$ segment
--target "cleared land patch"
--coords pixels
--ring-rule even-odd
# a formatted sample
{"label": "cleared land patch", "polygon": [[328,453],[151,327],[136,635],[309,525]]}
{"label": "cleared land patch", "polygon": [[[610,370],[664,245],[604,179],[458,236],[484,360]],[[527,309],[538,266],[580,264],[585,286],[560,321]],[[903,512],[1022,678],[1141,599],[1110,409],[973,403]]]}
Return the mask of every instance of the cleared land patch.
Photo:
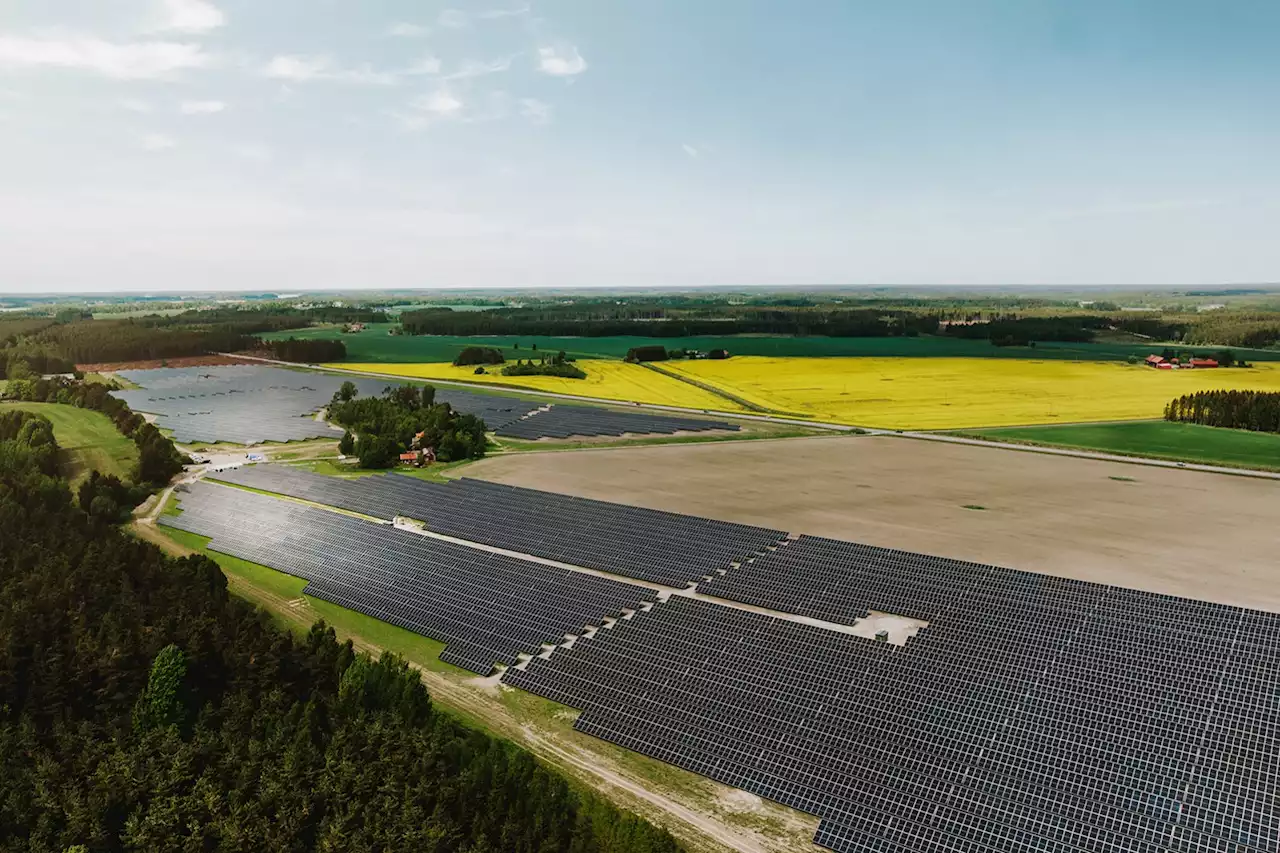
{"label": "cleared land patch", "polygon": [[723,411],[746,411],[727,398],[634,364],[610,360],[585,360],[577,363],[588,374],[586,379],[570,379],[546,376],[501,376],[499,366],[488,368],[486,374],[475,374],[475,367],[456,367],[449,363],[394,364],[343,362],[324,366],[394,375],[417,379],[441,379],[517,388],[529,388],[542,391],[627,402],[634,402]]}
{"label": "cleared land patch", "polygon": [[735,357],[727,360],[672,361],[662,364],[665,369],[685,375],[765,408],[794,413],[811,419],[891,429],[951,429],[1159,418],[1167,401],[1190,392],[1209,389],[1280,390],[1280,365],[1266,363],[1247,369],[1160,371],[1129,364],[1051,360],[960,359],[800,358]]}
{"label": "cleared land patch", "polygon": [[0,409],[20,409],[38,413],[48,418],[53,426],[55,437],[64,454],[61,463],[63,476],[76,485],[93,470],[127,480],[138,458],[137,448],[133,441],[119,432],[111,420],[97,411],[58,403],[0,403]]}
{"label": "cleared land patch", "polygon": [[[492,457],[469,466],[466,476],[775,528],[1245,606],[1280,609],[1280,568],[1275,559],[1275,519],[1280,517],[1280,482],[1170,469],[1142,468],[1137,483],[1110,477],[1134,478],[1136,468],[1124,464],[883,436],[796,438],[787,441],[676,445]],[[965,505],[987,506],[988,511],[970,511]]]}
{"label": "cleared land patch", "polygon": [[1280,435],[1159,421],[1143,422],[1010,428],[964,431],[964,435],[1001,441],[1074,448],[1169,460],[1280,471]]}

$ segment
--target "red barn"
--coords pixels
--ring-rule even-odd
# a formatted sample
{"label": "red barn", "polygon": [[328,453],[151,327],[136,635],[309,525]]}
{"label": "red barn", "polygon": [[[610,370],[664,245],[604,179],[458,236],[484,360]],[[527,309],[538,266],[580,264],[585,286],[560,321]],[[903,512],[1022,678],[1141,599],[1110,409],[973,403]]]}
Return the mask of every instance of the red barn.
{"label": "red barn", "polygon": [[1202,359],[1192,358],[1189,365],[1194,368],[1215,368],[1219,367],[1219,363],[1214,359]]}
{"label": "red barn", "polygon": [[1161,356],[1155,355],[1154,354],[1149,356],[1145,359],[1145,363],[1149,366],[1156,367],[1164,363],[1165,359]]}

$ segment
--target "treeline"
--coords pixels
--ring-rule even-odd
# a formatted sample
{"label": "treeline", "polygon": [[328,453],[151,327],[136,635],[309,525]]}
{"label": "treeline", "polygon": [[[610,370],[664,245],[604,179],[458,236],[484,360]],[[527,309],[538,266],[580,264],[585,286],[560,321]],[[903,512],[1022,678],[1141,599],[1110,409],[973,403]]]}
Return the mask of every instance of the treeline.
{"label": "treeline", "polygon": [[347,351],[345,344],[339,340],[311,339],[291,339],[270,341],[267,345],[274,356],[278,360],[306,363],[335,362],[345,360]]}
{"label": "treeline", "polygon": [[132,476],[134,482],[155,488],[166,483],[181,470],[187,459],[177,449],[171,440],[141,416],[131,411],[125,403],[109,394],[109,387],[103,384],[57,378],[59,379],[12,380],[5,389],[4,396],[10,399],[28,402],[54,403],[95,410],[107,416],[121,433],[133,440],[138,449],[139,459]]}
{"label": "treeline", "polygon": [[1189,328],[1184,338],[1185,342],[1193,344],[1212,344],[1256,348],[1270,347],[1280,342],[1280,319],[1273,315],[1258,314],[1254,315],[1235,315],[1211,316]]}
{"label": "treeline", "polygon": [[987,322],[973,323],[952,323],[945,327],[946,336],[974,340],[988,339],[997,346],[1030,346],[1036,341],[1075,342],[1086,343],[1094,340],[1098,329],[1107,328],[1112,324],[1109,317],[1098,315],[1080,315],[1082,316],[1049,317],[995,318]]}
{"label": "treeline", "polygon": [[632,304],[610,306],[594,303],[587,306],[548,306],[460,312],[437,308],[402,313],[400,320],[405,333],[417,335],[494,335],[602,337],[613,336],[677,337],[703,335],[760,334],[817,335],[840,337],[912,336],[937,332],[939,319],[933,315],[865,309],[796,309],[757,307],[720,306],[713,316],[698,316],[662,306],[640,306]]}
{"label": "treeline", "polygon": [[387,388],[382,397],[359,397],[355,383],[345,382],[330,402],[328,420],[347,428],[339,445],[341,453],[357,456],[360,467],[376,469],[392,467],[398,463],[400,454],[414,450],[434,449],[438,461],[447,462],[483,457],[486,449],[485,423],[474,415],[456,413],[448,403],[434,403],[434,387],[407,385]]}
{"label": "treeline", "polygon": [[1280,393],[1272,392],[1221,390],[1199,392],[1179,397],[1166,405],[1164,415],[1167,421],[1190,423],[1211,426],[1265,432],[1280,433]]}
{"label": "treeline", "polygon": [[505,363],[505,357],[500,349],[491,347],[469,346],[462,349],[453,361],[453,366],[493,365]]}
{"label": "treeline", "polygon": [[224,850],[428,851],[442,853],[673,853],[681,848],[668,834],[571,785],[521,749],[467,727],[434,706],[417,673],[389,654],[372,661],[320,623],[300,640],[278,630],[264,613],[230,594],[219,566],[204,555],[178,559],[88,516],[73,504],[66,482],[51,475],[43,460],[53,433],[39,416],[4,417],[0,419],[0,667],[0,851],[135,851]]}

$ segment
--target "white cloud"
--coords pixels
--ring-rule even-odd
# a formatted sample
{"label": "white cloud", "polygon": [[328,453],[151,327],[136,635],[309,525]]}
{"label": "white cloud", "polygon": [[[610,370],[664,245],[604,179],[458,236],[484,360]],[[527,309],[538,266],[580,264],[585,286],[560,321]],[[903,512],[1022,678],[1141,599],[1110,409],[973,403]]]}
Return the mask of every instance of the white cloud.
{"label": "white cloud", "polygon": [[479,13],[478,18],[489,20],[520,16],[528,14],[532,9],[528,4],[520,7],[512,9],[497,9],[489,10]]}
{"label": "white cloud", "polygon": [[219,101],[188,101],[181,104],[179,110],[184,115],[208,115],[223,112],[227,107],[226,103]]}
{"label": "white cloud", "polygon": [[388,36],[400,38],[421,38],[430,34],[431,30],[429,27],[417,24],[406,22],[398,22],[390,27],[387,32]]}
{"label": "white cloud", "polygon": [[140,142],[144,150],[155,152],[163,151],[174,148],[177,143],[173,138],[162,134],[155,133],[146,135],[141,138]]}
{"label": "white cloud", "polygon": [[692,158],[697,158],[699,155],[699,149],[684,142],[681,147],[688,156]]}
{"label": "white cloud", "polygon": [[464,103],[445,88],[441,88],[414,101],[413,106],[420,110],[440,116],[456,115],[462,108]]}
{"label": "white cloud", "polygon": [[534,98],[523,98],[519,100],[520,114],[537,124],[545,124],[549,122],[551,117],[551,106],[547,103]]}
{"label": "white cloud", "polygon": [[456,29],[465,28],[468,24],[468,20],[466,14],[460,10],[452,9],[445,9],[440,14],[437,21],[439,26],[451,29]]}
{"label": "white cloud", "polygon": [[115,79],[162,79],[171,77],[183,70],[206,67],[212,58],[197,44],[156,41],[117,43],[90,36],[54,35],[41,37],[0,36],[0,66],[21,67],[48,67],[84,71]]}
{"label": "white cloud", "polygon": [[127,98],[119,100],[118,104],[121,109],[131,112],[143,114],[152,112],[152,107],[150,103],[139,99]]}
{"label": "white cloud", "polygon": [[575,47],[570,46],[566,49],[551,47],[539,48],[539,71],[554,76],[572,76],[582,73],[588,67],[586,62]]}
{"label": "white cloud", "polygon": [[467,79],[507,71],[513,62],[511,56],[489,62],[470,60],[464,61],[457,71],[444,75],[443,79],[451,80]]}
{"label": "white cloud", "polygon": [[221,10],[206,0],[161,0],[161,20],[153,31],[176,31],[190,33],[203,33],[219,28],[225,24],[225,16]]}
{"label": "white cloud", "polygon": [[439,74],[441,67],[441,60],[433,56],[426,56],[416,61],[403,72],[406,75],[434,75]]}
{"label": "white cloud", "polygon": [[262,73],[267,77],[297,83],[317,81],[331,81],[375,85],[394,85],[399,81],[396,73],[376,71],[367,65],[356,68],[344,68],[338,65],[328,56],[310,56],[288,55],[275,57],[263,68]]}
{"label": "white cloud", "polygon": [[270,161],[273,157],[273,152],[268,146],[257,143],[244,143],[233,145],[231,149],[232,153],[245,160],[260,163],[265,163]]}

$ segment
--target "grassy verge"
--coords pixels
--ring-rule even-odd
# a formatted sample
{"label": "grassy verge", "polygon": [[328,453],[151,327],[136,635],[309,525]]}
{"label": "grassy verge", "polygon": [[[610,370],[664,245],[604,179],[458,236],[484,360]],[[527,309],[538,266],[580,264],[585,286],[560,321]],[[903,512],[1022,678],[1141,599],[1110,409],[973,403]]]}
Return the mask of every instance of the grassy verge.
{"label": "grassy verge", "polygon": [[133,441],[119,432],[112,421],[100,412],[64,404],[19,402],[21,403],[0,403],[0,410],[19,409],[44,415],[52,423],[55,437],[62,450],[61,468],[63,476],[70,481],[73,489],[94,470],[128,480],[138,458],[137,449]]}
{"label": "grassy verge", "polygon": [[1280,435],[1159,421],[1142,421],[1125,423],[967,430],[953,434],[1019,444],[1074,448],[1163,460],[1278,471],[1280,467]]}

